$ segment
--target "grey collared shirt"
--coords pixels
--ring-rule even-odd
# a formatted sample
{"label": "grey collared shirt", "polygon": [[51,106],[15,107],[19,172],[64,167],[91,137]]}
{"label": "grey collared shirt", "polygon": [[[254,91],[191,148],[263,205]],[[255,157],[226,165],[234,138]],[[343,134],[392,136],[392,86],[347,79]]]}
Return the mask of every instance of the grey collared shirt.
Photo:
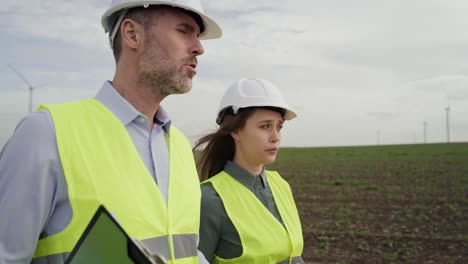
{"label": "grey collared shirt", "polygon": [[[228,259],[238,257],[242,254],[242,244],[238,233],[232,222],[227,214],[221,199],[216,191],[211,184],[201,184],[202,196],[200,231],[200,237],[199,250],[204,254],[208,261],[212,263],[215,255]],[[228,161],[223,170],[237,180],[255,194],[255,195],[280,223],[284,225],[278,210],[271,191],[264,169],[259,176],[254,176],[233,162]]]}
{"label": "grey collared shirt", "polygon": [[[53,122],[48,111],[39,111],[31,114],[26,117],[18,124],[13,135],[5,145],[0,154],[0,264],[29,263],[35,250],[38,239],[58,233],[64,229],[70,221],[72,216],[67,187],[58,153]],[[161,106],[155,117],[155,126],[150,131],[147,117],[141,114],[116,91],[109,82],[105,82],[95,98],[105,106],[120,120],[127,130],[136,148],[146,167],[156,181],[161,192],[167,202],[167,195],[169,171],[168,150],[165,139],[165,134],[169,131],[171,124],[169,117]],[[64,259],[56,258],[51,263],[62,263]],[[201,262],[207,261],[200,257]]]}

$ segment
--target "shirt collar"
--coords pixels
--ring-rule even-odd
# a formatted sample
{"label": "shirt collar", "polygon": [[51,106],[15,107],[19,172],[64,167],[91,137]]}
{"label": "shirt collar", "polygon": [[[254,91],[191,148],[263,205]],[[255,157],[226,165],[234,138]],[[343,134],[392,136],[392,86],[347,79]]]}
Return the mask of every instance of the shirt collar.
{"label": "shirt collar", "polygon": [[[227,162],[224,167],[224,171],[240,182],[242,184],[248,188],[252,190],[253,190],[256,179],[257,176],[252,175],[252,174],[235,163],[231,161],[227,161]],[[267,185],[265,170],[263,167],[262,171],[259,176],[260,176],[263,182],[264,187],[268,186]]]}
{"label": "shirt collar", "polygon": [[154,121],[156,125],[161,126],[167,131],[168,133],[171,125],[171,121],[170,118],[168,114],[162,106],[160,105],[158,110],[154,118]]}
{"label": "shirt collar", "polygon": [[[138,111],[124,98],[117,92],[110,82],[111,81],[105,81],[101,88],[95,97],[95,99],[102,103],[106,107],[125,125],[130,123],[137,118],[145,116]],[[154,121],[157,125],[162,126],[168,133],[171,123],[171,121],[169,116],[162,106],[160,106],[154,118]]]}

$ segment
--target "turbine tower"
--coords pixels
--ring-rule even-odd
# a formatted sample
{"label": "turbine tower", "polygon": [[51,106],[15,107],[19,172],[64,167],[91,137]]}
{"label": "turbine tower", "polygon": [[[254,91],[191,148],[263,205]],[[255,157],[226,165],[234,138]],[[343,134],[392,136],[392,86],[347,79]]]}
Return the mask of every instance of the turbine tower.
{"label": "turbine tower", "polygon": [[28,86],[29,100],[29,107],[28,109],[30,114],[32,111],[32,102],[33,90],[34,88],[29,81],[25,78],[23,74],[13,67],[12,65],[8,64],[9,68],[13,70],[27,85]]}
{"label": "turbine tower", "polygon": [[423,133],[424,137],[424,144],[428,143],[427,142],[426,137],[427,132],[426,134],[427,128],[427,122],[425,121],[424,120],[423,125],[424,131],[423,129],[424,135]]}
{"label": "turbine tower", "polygon": [[447,139],[447,143],[450,143],[450,133],[449,118],[450,106],[448,106],[445,108],[446,114],[446,125]]}
{"label": "turbine tower", "polygon": [[378,128],[377,133],[377,145],[380,145],[380,131]]}

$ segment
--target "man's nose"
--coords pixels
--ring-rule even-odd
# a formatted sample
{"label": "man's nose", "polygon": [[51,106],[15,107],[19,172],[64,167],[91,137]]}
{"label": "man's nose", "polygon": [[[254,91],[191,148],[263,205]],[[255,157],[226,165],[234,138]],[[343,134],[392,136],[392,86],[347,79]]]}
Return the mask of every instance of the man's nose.
{"label": "man's nose", "polygon": [[191,54],[197,56],[202,55],[205,51],[201,42],[198,38],[195,41],[193,46],[191,50]]}

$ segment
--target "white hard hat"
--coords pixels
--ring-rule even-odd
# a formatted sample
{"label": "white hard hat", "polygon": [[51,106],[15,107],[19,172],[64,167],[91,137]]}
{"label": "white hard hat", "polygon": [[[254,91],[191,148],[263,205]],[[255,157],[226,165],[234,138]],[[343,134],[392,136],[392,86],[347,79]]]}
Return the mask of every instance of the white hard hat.
{"label": "white hard hat", "polygon": [[[200,0],[168,0],[164,1],[154,0],[112,0],[110,7],[106,10],[101,19],[102,26],[107,34],[109,31],[109,40],[112,49],[112,43],[116,33],[125,14],[128,9],[136,7],[147,7],[150,5],[167,5],[184,9],[198,14],[201,18],[205,29],[200,35],[199,39],[211,39],[220,38],[222,34],[222,31],[218,24],[211,18],[204,14],[203,8]],[[120,16],[116,18],[112,15],[121,12]],[[115,25],[113,30],[112,25]],[[117,21],[117,23],[113,22]]]}
{"label": "white hard hat", "polygon": [[253,107],[275,107],[285,109],[285,114],[284,119],[289,120],[295,118],[297,115],[287,104],[278,88],[270,82],[262,79],[246,79],[244,78],[237,81],[227,89],[222,98],[217,114],[217,119],[216,121],[219,125],[224,115],[225,110],[232,107],[234,114],[237,114],[240,108]]}

